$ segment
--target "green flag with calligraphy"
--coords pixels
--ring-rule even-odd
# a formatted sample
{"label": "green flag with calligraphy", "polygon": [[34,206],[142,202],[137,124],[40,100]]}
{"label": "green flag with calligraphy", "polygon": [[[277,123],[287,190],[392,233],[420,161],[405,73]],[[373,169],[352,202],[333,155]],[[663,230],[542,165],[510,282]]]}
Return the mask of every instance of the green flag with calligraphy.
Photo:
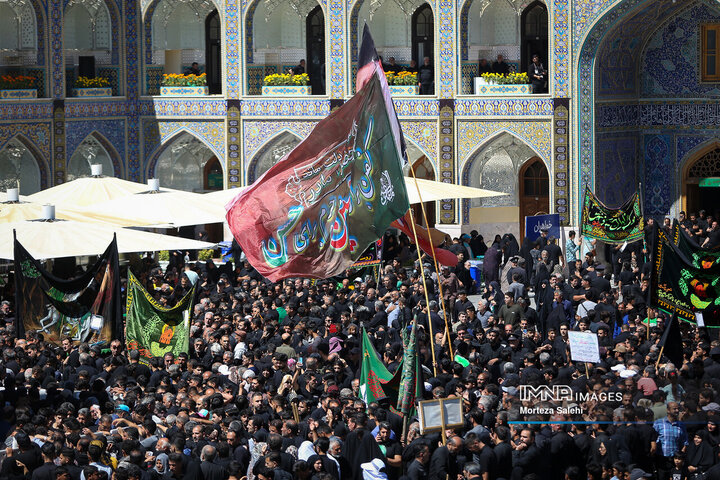
{"label": "green flag with calligraphy", "polygon": [[187,353],[189,346],[189,322],[194,292],[194,287],[174,307],[168,308],[161,306],[140,283],[130,270],[128,272],[126,315],[126,341],[129,350],[139,350],[142,363],[147,363],[152,357],[161,357],[168,353],[172,353],[176,356],[183,352]]}
{"label": "green flag with calligraphy", "polygon": [[581,223],[581,232],[583,236],[596,239],[608,243],[630,243],[642,239],[644,235],[644,223],[640,197],[637,191],[624,205],[615,209],[605,206],[587,186],[584,195]]}
{"label": "green flag with calligraphy", "polygon": [[650,303],[669,313],[677,314],[679,318],[692,323],[699,323],[699,313],[705,327],[720,327],[720,266],[717,262],[717,257],[708,257],[699,249],[689,256],[680,248],[689,248],[686,244],[679,248],[669,233],[655,226],[653,236],[654,240],[650,294]]}

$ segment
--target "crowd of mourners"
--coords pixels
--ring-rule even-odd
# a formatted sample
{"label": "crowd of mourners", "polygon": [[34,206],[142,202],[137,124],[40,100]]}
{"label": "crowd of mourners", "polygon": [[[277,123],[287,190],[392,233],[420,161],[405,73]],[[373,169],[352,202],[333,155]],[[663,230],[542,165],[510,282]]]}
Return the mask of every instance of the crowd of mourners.
{"label": "crowd of mourners", "polygon": [[[720,344],[713,332],[683,322],[684,361],[674,366],[660,352],[657,344],[669,320],[648,303],[648,240],[615,247],[577,237],[574,232],[560,240],[543,231],[537,240],[518,242],[511,233],[487,242],[475,230],[441,246],[457,254],[458,264],[436,271],[432,259],[418,256],[408,238],[385,234],[381,267],[349,271],[343,276],[320,281],[290,280],[274,284],[264,280],[236,250],[233,263],[196,262],[175,251],[163,270],[149,255],[137,275],[160,302],[171,306],[196,284],[199,293],[192,313],[189,352],[141,362],[138,351],[128,351],[120,338],[108,346],[76,344],[65,338],[60,345],[48,344],[38,331],[15,337],[12,282],[5,286],[0,314],[0,345],[2,349],[0,438],[5,444],[0,465],[0,479],[65,480],[241,480],[359,480],[363,479],[458,480],[642,480],[720,480]],[[395,372],[403,356],[401,333],[416,320],[423,399],[461,397],[466,425],[445,431],[422,431],[416,415],[403,419],[388,399],[365,404],[361,374],[363,328],[390,372]],[[568,346],[568,331],[589,330],[598,334],[601,362],[589,364],[572,361]],[[579,400],[521,400],[521,386],[569,386]],[[701,244],[714,235],[711,218],[697,228],[681,219]],[[545,409],[539,413],[522,413],[531,407]]]}

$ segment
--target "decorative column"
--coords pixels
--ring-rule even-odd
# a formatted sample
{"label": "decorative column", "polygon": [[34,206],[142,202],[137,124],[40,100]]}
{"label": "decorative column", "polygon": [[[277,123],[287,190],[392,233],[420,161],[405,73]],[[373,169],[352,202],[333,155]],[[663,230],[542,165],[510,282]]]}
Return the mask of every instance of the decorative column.
{"label": "decorative column", "polygon": [[[439,103],[439,144],[438,173],[440,181],[451,184],[456,181],[455,140],[455,117],[454,110],[456,53],[455,32],[455,20],[456,2],[451,0],[438,0],[436,6],[436,12],[438,28],[438,56],[436,77],[439,81],[436,90],[440,98]],[[455,199],[446,199],[439,202],[440,210],[440,224],[449,225],[458,223],[456,203]]]}
{"label": "decorative column", "polygon": [[554,199],[553,203],[555,212],[559,214],[561,225],[569,225],[571,220],[569,206],[570,192],[569,131],[570,124],[569,117],[569,107],[570,103],[568,98],[554,98],[553,121],[553,165]]}
{"label": "decorative column", "polygon": [[126,68],[127,124],[128,138],[127,136],[128,151],[127,155],[128,179],[139,182],[143,181],[144,171],[140,163],[139,106],[139,92],[140,88],[139,81],[140,59],[139,39],[138,32],[140,27],[139,0],[125,0],[123,5],[125,13]]}
{"label": "decorative column", "polygon": [[66,155],[65,118],[64,99],[57,99],[53,101],[53,140],[52,163],[51,167],[54,173],[51,180],[52,184],[57,185],[64,183],[66,175]]}
{"label": "decorative column", "polygon": [[553,0],[551,10],[553,31],[552,42],[553,59],[551,80],[554,89],[553,110],[553,171],[552,175],[553,189],[553,210],[559,214],[561,225],[570,225],[573,221],[572,217],[571,202],[572,190],[570,180],[571,176],[570,147],[570,88],[570,55],[569,0]]}
{"label": "decorative column", "polygon": [[345,83],[345,65],[347,64],[346,57],[348,54],[348,49],[345,43],[345,16],[346,0],[327,0],[328,33],[329,45],[326,54],[326,65],[328,65],[329,83],[328,93],[331,100],[339,100],[344,98],[344,94],[346,90]]}
{"label": "decorative column", "polygon": [[229,188],[238,187],[242,186],[242,173],[240,155],[242,140],[240,132],[240,115],[241,101],[237,99],[227,99],[226,130],[226,158],[227,186]]}
{"label": "decorative column", "polygon": [[64,55],[63,44],[63,10],[64,4],[63,0],[51,0],[49,5],[50,15],[49,25],[50,39],[50,56],[51,60],[50,69],[50,96],[53,100],[52,136],[53,148],[51,166],[52,175],[51,184],[56,185],[64,183],[66,176],[66,169],[67,163],[65,145],[65,109],[64,105],[65,89]]}

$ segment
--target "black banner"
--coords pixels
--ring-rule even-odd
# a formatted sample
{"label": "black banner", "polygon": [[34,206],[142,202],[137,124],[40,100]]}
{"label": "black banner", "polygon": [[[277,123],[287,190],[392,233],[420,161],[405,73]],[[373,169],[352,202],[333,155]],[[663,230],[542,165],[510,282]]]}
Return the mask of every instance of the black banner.
{"label": "black banner", "polygon": [[108,345],[112,339],[122,339],[122,308],[120,294],[120,275],[117,244],[115,238],[100,258],[83,275],[67,280],[57,278],[49,272],[15,239],[14,256],[16,291],[16,333],[20,338],[28,331],[36,331],[43,334],[46,341],[59,345],[64,338],[69,338],[73,343],[84,342],[91,344]]}

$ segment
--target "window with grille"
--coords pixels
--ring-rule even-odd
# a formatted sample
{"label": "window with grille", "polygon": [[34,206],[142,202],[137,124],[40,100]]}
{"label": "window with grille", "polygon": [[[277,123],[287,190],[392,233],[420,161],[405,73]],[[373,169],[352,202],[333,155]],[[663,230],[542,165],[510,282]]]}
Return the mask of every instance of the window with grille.
{"label": "window with grille", "polygon": [[701,27],[701,77],[703,82],[720,82],[720,24],[703,24]]}

